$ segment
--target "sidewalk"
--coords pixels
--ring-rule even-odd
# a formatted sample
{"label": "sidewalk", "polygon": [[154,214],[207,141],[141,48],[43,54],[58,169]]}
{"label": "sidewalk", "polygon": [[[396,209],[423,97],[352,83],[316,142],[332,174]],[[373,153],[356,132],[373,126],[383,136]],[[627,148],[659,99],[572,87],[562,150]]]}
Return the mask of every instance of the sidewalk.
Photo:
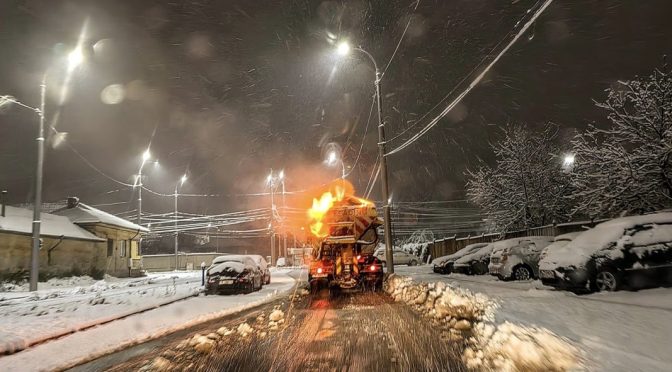
{"label": "sidewalk", "polygon": [[0,357],[0,370],[13,371],[35,371],[64,369],[121,349],[157,338],[169,333],[269,302],[291,290],[295,282],[285,271],[272,272],[272,283],[264,287],[261,291],[244,295],[222,296],[199,296],[134,315],[33,347],[12,355]]}
{"label": "sidewalk", "polygon": [[[0,354],[13,353],[42,342],[134,314],[187,298],[198,294],[201,282],[200,272],[155,273],[145,278],[125,279],[114,278],[98,281],[91,281],[70,279],[63,285],[41,289],[35,292],[0,292]],[[68,287],[69,281],[74,284]]]}

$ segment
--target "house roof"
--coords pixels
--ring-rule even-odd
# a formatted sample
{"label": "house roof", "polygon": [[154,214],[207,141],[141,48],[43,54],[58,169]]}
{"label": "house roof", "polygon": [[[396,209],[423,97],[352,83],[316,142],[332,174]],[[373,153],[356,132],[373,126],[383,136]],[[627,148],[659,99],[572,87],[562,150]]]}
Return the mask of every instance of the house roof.
{"label": "house roof", "polygon": [[[60,237],[91,241],[105,241],[98,237],[71,222],[67,217],[46,213],[41,213],[41,218],[40,235],[50,237]],[[6,206],[6,217],[0,216],[0,232],[4,232],[24,234],[32,234],[33,211],[28,209]]]}
{"label": "house roof", "polygon": [[149,229],[136,224],[129,221],[80,202],[75,207],[67,207],[59,209],[53,212],[53,214],[67,217],[71,221],[76,224],[92,224],[99,223],[113,226],[124,229],[135,231],[149,232]]}

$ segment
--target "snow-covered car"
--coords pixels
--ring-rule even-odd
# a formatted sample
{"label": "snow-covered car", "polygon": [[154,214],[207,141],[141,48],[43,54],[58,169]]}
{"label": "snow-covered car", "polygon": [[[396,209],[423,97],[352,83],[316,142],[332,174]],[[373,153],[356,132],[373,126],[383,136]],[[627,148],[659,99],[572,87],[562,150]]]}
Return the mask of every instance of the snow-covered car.
{"label": "snow-covered car", "polygon": [[613,291],[622,288],[626,283],[638,285],[641,278],[651,277],[656,284],[668,279],[672,273],[672,213],[667,212],[618,218],[602,223],[592,229],[582,233],[566,245],[557,249],[548,250],[540,262],[540,278],[545,285],[581,291]]}
{"label": "snow-covered car", "polygon": [[259,255],[250,255],[250,256],[255,262],[257,264],[263,275],[263,283],[266,284],[270,284],[271,280],[271,275],[268,263],[267,262],[263,256]]}
{"label": "snow-covered car", "polygon": [[[416,266],[419,262],[419,257],[398,249],[393,250],[393,259],[395,265],[405,264],[411,266]],[[386,263],[386,253],[384,249],[376,249],[374,256],[377,258],[385,265]]]}
{"label": "snow-covered car", "polygon": [[551,236],[534,236],[509,239],[501,241],[495,243],[490,258],[490,262],[488,268],[490,274],[496,276],[502,280],[527,280],[538,277],[538,266],[540,254],[544,248],[551,244],[554,238]]}
{"label": "snow-covered car", "polygon": [[248,256],[232,255],[230,256],[222,256],[226,259],[207,270],[206,283],[205,290],[206,294],[221,293],[246,292],[247,293],[261,289],[263,282],[263,274],[253,259]]}
{"label": "snow-covered car", "polygon": [[458,259],[468,254],[473,253],[489,244],[490,243],[474,243],[467,246],[452,254],[444,256],[439,257],[433,260],[433,272],[441,274],[448,274],[452,272],[454,262]]}
{"label": "snow-covered car", "polygon": [[553,243],[545,247],[542,251],[539,257],[539,261],[546,257],[549,251],[555,250],[565,246],[586,230],[583,231],[573,232],[559,235],[554,238]]}
{"label": "snow-covered car", "polygon": [[461,273],[469,275],[482,275],[487,274],[490,255],[494,247],[494,243],[490,243],[472,253],[463,256],[454,262],[452,271],[456,273]]}

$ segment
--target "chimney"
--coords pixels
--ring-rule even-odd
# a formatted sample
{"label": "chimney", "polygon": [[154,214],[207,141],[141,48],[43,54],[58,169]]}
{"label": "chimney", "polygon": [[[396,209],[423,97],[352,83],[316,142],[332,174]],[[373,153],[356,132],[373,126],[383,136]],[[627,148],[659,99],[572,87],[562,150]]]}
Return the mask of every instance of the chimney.
{"label": "chimney", "polygon": [[70,209],[77,207],[79,203],[79,198],[77,197],[68,197],[67,200],[67,208]]}
{"label": "chimney", "polygon": [[5,190],[3,190],[0,195],[1,212],[1,216],[4,217],[6,216],[6,201],[7,191]]}

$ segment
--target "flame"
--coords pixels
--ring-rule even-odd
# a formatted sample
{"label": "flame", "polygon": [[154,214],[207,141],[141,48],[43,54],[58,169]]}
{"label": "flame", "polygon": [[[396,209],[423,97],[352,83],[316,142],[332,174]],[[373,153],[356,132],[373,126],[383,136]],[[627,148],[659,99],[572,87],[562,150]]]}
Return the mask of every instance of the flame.
{"label": "flame", "polygon": [[353,186],[346,181],[340,180],[332,183],[327,191],[323,192],[319,198],[313,198],[312,203],[312,207],[308,209],[309,225],[310,230],[313,235],[319,238],[326,237],[329,233],[326,223],[325,218],[330,209],[336,204],[341,202],[347,199],[348,203],[354,205],[358,203],[363,206],[369,206],[374,205],[373,202],[350,195],[354,192]]}
{"label": "flame", "polygon": [[311,233],[318,237],[325,237],[328,233],[325,227],[323,220],[329,210],[333,207],[334,203],[342,201],[345,195],[345,188],[339,186],[335,186],[333,192],[331,191],[324,192],[319,199],[315,198],[313,199],[312,206],[308,211],[308,215],[311,221],[310,228]]}

